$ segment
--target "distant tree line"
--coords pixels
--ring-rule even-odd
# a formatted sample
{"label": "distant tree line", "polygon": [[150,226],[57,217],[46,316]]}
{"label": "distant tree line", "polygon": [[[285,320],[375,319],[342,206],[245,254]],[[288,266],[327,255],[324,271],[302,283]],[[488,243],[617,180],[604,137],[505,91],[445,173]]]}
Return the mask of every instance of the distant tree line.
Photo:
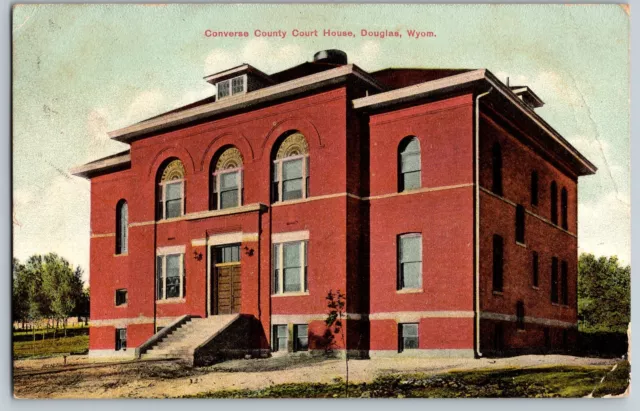
{"label": "distant tree line", "polygon": [[54,253],[43,255],[34,255],[28,258],[24,264],[14,257],[12,275],[13,284],[12,291],[12,314],[14,323],[21,323],[24,329],[25,324],[30,324],[34,332],[35,340],[35,324],[45,324],[56,329],[62,327],[66,336],[67,321],[69,317],[89,317],[89,289],[84,289],[84,284],[82,279],[83,271],[79,266],[74,268],[67,260]]}

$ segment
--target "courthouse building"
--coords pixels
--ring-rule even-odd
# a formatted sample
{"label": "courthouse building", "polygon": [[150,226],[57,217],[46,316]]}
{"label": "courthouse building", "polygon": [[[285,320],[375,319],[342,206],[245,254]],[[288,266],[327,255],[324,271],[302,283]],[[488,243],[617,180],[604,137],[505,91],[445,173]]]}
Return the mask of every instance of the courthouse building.
{"label": "courthouse building", "polygon": [[[111,139],[129,144],[129,150],[74,168],[74,174],[91,180],[91,305],[90,354],[187,358],[201,364],[227,356],[331,351],[356,356],[479,356],[518,352],[563,350],[575,342],[577,321],[577,221],[578,177],[595,173],[596,168],[535,112],[544,103],[528,86],[507,86],[487,70],[392,68],[370,73],[347,61],[346,54],[335,49],[316,53],[313,60],[270,75],[247,63],[203,78],[213,87],[211,97],[109,133]],[[340,290],[345,296],[345,318],[335,337],[326,326],[328,291]]]}

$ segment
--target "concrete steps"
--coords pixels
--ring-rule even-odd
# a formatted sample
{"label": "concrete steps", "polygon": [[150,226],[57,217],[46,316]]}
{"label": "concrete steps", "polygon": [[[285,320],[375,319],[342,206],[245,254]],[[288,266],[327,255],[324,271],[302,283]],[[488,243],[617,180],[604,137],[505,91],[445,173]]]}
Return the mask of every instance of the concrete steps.
{"label": "concrete steps", "polygon": [[160,340],[143,354],[141,358],[145,359],[156,358],[173,358],[193,362],[195,350],[200,346],[212,339],[224,329],[239,318],[239,314],[233,314],[231,315],[221,315],[204,318],[193,318],[183,324],[177,328]]}

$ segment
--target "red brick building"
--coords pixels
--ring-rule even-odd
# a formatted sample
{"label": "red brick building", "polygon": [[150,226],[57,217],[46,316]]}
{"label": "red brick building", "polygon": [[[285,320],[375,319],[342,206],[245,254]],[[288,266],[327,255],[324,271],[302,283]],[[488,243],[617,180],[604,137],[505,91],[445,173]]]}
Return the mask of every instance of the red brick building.
{"label": "red brick building", "polygon": [[[508,87],[487,70],[389,69],[369,73],[350,63],[342,51],[317,52],[314,60],[271,75],[245,64],[204,78],[214,86],[214,96],[110,133],[112,139],[130,144],[128,151],[75,168],[74,174],[91,180],[91,354],[144,353],[193,355],[208,345],[214,350],[260,353],[334,349],[361,356],[392,355],[475,356],[511,351],[561,349],[571,343],[577,323],[577,177],[594,173],[597,169],[534,111],[544,103],[527,87]],[[327,315],[327,292],[340,289],[346,296],[346,317],[340,334],[331,339],[324,322]],[[191,342],[171,351],[180,330]]]}

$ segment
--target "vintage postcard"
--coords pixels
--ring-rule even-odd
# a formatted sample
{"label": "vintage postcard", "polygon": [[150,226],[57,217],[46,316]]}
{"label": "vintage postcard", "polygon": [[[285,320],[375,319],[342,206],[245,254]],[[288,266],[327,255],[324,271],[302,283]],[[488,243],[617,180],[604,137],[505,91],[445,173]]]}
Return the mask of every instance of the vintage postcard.
{"label": "vintage postcard", "polygon": [[629,7],[625,5],[267,5],[128,5],[15,5],[12,17],[13,79],[13,389],[16,398],[236,398],[593,397],[627,396],[630,377],[630,176]]}

